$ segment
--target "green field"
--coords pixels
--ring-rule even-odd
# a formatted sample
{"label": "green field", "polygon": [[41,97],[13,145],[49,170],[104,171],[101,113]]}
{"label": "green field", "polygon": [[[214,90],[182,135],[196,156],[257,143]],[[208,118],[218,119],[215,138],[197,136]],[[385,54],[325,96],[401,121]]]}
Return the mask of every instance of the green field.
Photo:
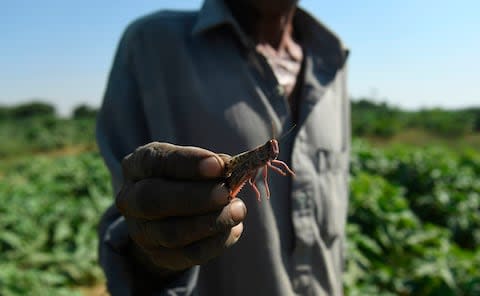
{"label": "green field", "polygon": [[[347,255],[345,286],[347,295],[480,295],[480,152],[478,148],[478,132],[468,131],[456,137],[440,135],[429,130],[409,127],[386,137],[369,133],[354,141],[352,153]],[[79,116],[74,119],[59,119],[53,116],[36,116],[0,119],[0,225],[0,295],[64,295],[81,294],[79,287],[101,285],[104,279],[96,261],[97,248],[96,225],[102,212],[112,200],[108,173],[93,143],[93,116]]]}

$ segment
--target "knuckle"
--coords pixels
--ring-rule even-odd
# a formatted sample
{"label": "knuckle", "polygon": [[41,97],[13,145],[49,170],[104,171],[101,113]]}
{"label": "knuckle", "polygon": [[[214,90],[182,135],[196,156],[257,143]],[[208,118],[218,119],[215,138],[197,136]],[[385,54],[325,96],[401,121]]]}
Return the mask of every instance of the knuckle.
{"label": "knuckle", "polygon": [[145,221],[133,220],[129,220],[128,222],[129,234],[133,241],[142,246],[146,244],[147,242],[146,237],[147,239],[148,235],[146,235],[147,229],[147,224]]}
{"label": "knuckle", "polygon": [[[179,147],[172,144],[157,142],[152,142],[143,146],[137,147],[134,152],[129,154],[122,159],[121,164],[124,177],[131,180],[136,181],[144,178],[151,177],[154,171],[154,167],[153,164],[162,166],[169,158],[170,153]],[[155,171],[163,172],[163,169],[155,168]]]}
{"label": "knuckle", "polygon": [[152,161],[157,158],[162,154],[163,149],[161,143],[155,142],[150,143],[136,148],[134,152],[130,154],[123,158],[122,163],[122,168],[124,176],[128,179],[139,180],[148,177],[152,175]]}
{"label": "knuckle", "polygon": [[172,248],[170,249],[177,248],[183,246],[183,240],[184,234],[181,233],[180,229],[176,225],[176,223],[172,223],[169,221],[163,221],[161,224],[157,225],[156,230],[157,231],[156,238],[156,243],[163,246],[167,248]]}
{"label": "knuckle", "polygon": [[232,216],[230,208],[230,205],[229,205],[225,207],[224,208],[221,213],[216,220],[216,221],[218,232],[227,232],[236,224]]}
{"label": "knuckle", "polygon": [[183,246],[183,241],[180,239],[178,238],[180,237],[177,232],[173,231],[167,231],[164,235],[165,237],[161,243],[164,247],[169,248],[177,248]]}
{"label": "knuckle", "polygon": [[124,173],[127,172],[128,172],[130,165],[130,159],[132,158],[133,154],[134,153],[130,153],[123,158],[121,162],[121,166]]}
{"label": "knuckle", "polygon": [[132,213],[138,210],[139,205],[138,200],[139,202],[139,196],[142,196],[144,190],[142,184],[127,181],[122,187],[121,191],[117,195],[116,200],[115,200],[117,208],[119,208],[120,212],[125,215],[128,215],[128,213]]}
{"label": "knuckle", "polygon": [[215,233],[225,232],[229,230],[230,227],[227,221],[227,224],[222,216],[223,214],[223,210],[222,213],[220,216],[212,216],[211,219],[210,223],[212,232]]}
{"label": "knuckle", "polygon": [[121,189],[116,196],[115,201],[115,205],[119,211],[123,214],[125,214],[127,207],[126,203],[127,201],[127,197],[129,190],[130,189],[128,184],[124,184]]}
{"label": "knuckle", "polygon": [[149,180],[142,180],[133,184],[130,189],[128,193],[129,206],[133,208],[136,211],[144,214],[150,212],[151,207],[150,206],[151,199],[150,198],[152,193],[150,192],[151,188],[148,184]]}
{"label": "knuckle", "polygon": [[207,217],[207,222],[209,227],[208,229],[210,233],[215,233],[219,232],[223,230],[223,227],[221,223],[220,224],[220,220],[219,216],[215,215],[211,215]]}
{"label": "knuckle", "polygon": [[130,190],[130,194],[132,198],[137,198],[141,197],[146,196],[147,193],[146,182],[143,180],[133,183],[132,190]]}

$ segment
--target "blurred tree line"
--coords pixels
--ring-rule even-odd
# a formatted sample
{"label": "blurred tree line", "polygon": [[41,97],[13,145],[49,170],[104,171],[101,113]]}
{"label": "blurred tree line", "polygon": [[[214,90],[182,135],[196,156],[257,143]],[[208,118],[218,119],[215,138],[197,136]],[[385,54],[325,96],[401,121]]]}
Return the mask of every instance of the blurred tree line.
{"label": "blurred tree line", "polygon": [[454,110],[447,110],[439,108],[427,109],[422,109],[418,111],[406,111],[396,107],[390,106],[384,102],[378,103],[374,102],[366,98],[356,100],[352,100],[352,131],[355,136],[371,136],[387,138],[395,135],[401,131],[407,129],[420,129],[444,137],[457,137],[472,133],[476,133],[480,132],[480,107],[476,107]]}
{"label": "blurred tree line", "polygon": [[[11,106],[0,106],[0,121],[13,120],[17,120],[30,119],[35,117],[54,118],[58,117],[57,115],[56,108],[51,104],[43,102],[38,101],[34,101]],[[88,118],[92,119],[96,117],[97,113],[97,109],[87,105],[83,104],[74,108],[71,115],[72,119]]]}
{"label": "blurred tree line", "polygon": [[[0,106],[0,138],[9,140],[0,147],[0,157],[30,153],[34,151],[39,152],[75,146],[94,147],[95,120],[97,113],[97,109],[87,105],[80,105],[73,109],[69,117],[60,117],[52,104],[36,101],[12,106]],[[378,103],[366,98],[352,101],[352,129],[354,137],[372,137],[388,139],[407,130],[421,130],[440,137],[455,139],[467,135],[476,133],[480,134],[480,107],[455,110],[433,109],[425,109],[417,111],[408,111],[382,103]]]}
{"label": "blurred tree line", "polygon": [[39,152],[43,152],[71,147],[83,148],[81,147],[90,148],[95,147],[94,139],[95,127],[96,109],[87,105],[80,105],[75,108],[69,117],[62,117],[58,115],[55,108],[52,104],[36,101],[10,106],[0,106],[0,137],[5,140],[0,147],[0,158],[12,157]]}

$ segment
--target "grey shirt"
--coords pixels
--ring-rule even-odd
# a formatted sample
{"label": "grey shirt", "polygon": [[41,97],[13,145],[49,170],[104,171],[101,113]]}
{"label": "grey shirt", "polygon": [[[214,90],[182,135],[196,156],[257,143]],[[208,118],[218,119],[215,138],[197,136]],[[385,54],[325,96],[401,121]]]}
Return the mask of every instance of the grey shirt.
{"label": "grey shirt", "polygon": [[[221,153],[236,154],[260,145],[274,136],[273,131],[280,135],[297,123],[293,134],[280,141],[280,159],[286,161],[296,173],[296,178],[287,178],[270,174],[271,200],[258,203],[252,190],[243,189],[240,194],[248,209],[243,235],[238,243],[218,258],[185,272],[182,276],[164,284],[149,278],[149,284],[155,287],[158,295],[342,295],[343,246],[347,204],[348,160],[350,135],[349,106],[346,90],[345,60],[348,54],[336,36],[303,10],[298,9],[294,22],[296,38],[305,53],[297,109],[293,114],[286,98],[265,58],[256,52],[255,46],[244,33],[221,0],[207,0],[199,12],[160,11],[137,20],[127,28],[118,47],[97,125],[97,139],[101,152],[110,171],[115,193],[122,184],[121,159],[137,147],[152,141],[197,146]],[[99,228],[100,242],[99,246],[100,262],[105,272],[109,290],[114,295],[134,295],[133,283],[147,275],[128,255],[129,239],[124,219],[113,205],[103,216]]]}

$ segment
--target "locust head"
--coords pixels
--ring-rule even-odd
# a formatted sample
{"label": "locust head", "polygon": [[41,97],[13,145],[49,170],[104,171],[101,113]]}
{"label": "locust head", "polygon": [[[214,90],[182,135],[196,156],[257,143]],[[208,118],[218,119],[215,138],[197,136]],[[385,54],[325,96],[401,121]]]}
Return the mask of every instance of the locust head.
{"label": "locust head", "polygon": [[274,160],[275,158],[276,160],[279,154],[279,149],[278,142],[276,139],[272,139],[268,141],[268,144],[270,148],[269,150],[270,152],[270,159]]}

